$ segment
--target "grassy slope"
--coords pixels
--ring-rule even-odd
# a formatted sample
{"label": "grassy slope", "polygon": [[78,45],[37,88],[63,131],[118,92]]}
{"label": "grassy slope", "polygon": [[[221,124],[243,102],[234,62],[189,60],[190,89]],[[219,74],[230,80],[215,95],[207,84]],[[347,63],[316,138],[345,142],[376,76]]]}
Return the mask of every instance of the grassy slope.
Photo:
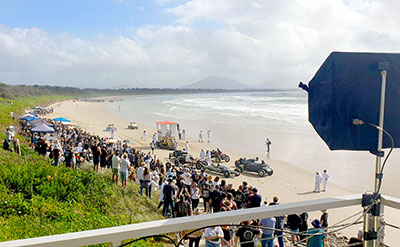
{"label": "grassy slope", "polygon": [[[157,213],[156,207],[157,203],[155,199],[149,199],[138,195],[136,184],[130,184],[127,190],[121,190],[110,181],[110,173],[96,174],[90,170],[73,170],[61,167],[57,168],[51,165],[47,159],[38,155],[22,144],[23,156],[0,150],[0,241],[10,240],[86,230],[160,219],[161,215]],[[60,99],[59,97],[43,97],[39,98],[21,97],[12,101],[0,99],[1,144],[4,139],[4,127],[12,123],[12,119],[9,115],[9,111],[20,112],[24,106],[34,106],[35,104]],[[144,246],[151,246],[150,242],[144,242]],[[153,244],[162,246],[162,244]]]}

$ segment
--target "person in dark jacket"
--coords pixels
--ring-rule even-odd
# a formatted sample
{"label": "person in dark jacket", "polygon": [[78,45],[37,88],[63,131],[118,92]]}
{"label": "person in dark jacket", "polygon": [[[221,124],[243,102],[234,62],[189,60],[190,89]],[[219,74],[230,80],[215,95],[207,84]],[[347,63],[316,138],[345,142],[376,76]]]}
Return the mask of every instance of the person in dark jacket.
{"label": "person in dark jacket", "polygon": [[306,238],[306,235],[305,234],[308,229],[308,214],[305,212],[300,214],[300,218],[302,219],[302,222],[299,227],[300,236],[300,240],[302,240]]}
{"label": "person in dark jacket", "polygon": [[300,240],[299,233],[299,228],[302,223],[302,220],[298,214],[292,214],[287,216],[287,221],[289,228],[292,233],[292,243],[295,244]]}

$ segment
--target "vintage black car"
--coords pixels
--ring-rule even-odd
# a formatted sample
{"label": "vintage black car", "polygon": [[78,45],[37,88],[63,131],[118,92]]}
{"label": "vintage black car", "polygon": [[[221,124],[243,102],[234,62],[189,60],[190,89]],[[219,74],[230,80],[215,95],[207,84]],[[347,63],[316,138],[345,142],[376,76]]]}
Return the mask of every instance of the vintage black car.
{"label": "vintage black car", "polygon": [[239,176],[240,174],[240,173],[239,169],[235,168],[235,170],[233,170],[223,165],[217,164],[214,163],[210,165],[206,162],[207,163],[196,163],[196,168],[200,170],[203,169],[218,173],[222,174],[225,178],[228,178],[232,175]]}
{"label": "vintage black car", "polygon": [[252,159],[240,158],[239,160],[235,161],[235,165],[240,171],[241,172],[246,171],[251,172],[255,172],[261,177],[263,177],[267,175],[270,176],[273,174],[273,170],[268,164],[263,161],[260,161],[256,159]]}
{"label": "vintage black car", "polygon": [[200,161],[200,160],[195,158],[191,155],[186,152],[187,151],[179,150],[175,150],[169,154],[169,159],[177,166],[185,164],[198,165],[196,164],[205,165],[208,163],[204,161]]}

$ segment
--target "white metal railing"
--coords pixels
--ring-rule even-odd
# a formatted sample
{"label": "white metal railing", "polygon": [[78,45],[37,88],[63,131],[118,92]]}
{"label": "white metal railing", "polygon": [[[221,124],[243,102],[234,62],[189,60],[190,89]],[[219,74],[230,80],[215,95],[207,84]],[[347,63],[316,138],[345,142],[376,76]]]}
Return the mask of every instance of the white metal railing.
{"label": "white metal railing", "polygon": [[[186,217],[161,220],[108,228],[56,235],[27,239],[4,242],[0,242],[0,246],[5,247],[25,247],[29,246],[42,247],[51,247],[56,246],[61,247],[82,246],[103,243],[110,243],[111,246],[119,246],[123,240],[155,235],[158,235],[190,229],[195,229],[207,226],[227,224],[234,222],[239,222],[244,220],[257,219],[281,215],[286,215],[296,213],[317,211],[323,209],[339,208],[357,205],[361,205],[362,195],[353,195],[329,198],[277,205],[270,207],[262,207],[240,210]],[[395,208],[400,210],[400,199],[387,196],[383,196],[383,205]]]}

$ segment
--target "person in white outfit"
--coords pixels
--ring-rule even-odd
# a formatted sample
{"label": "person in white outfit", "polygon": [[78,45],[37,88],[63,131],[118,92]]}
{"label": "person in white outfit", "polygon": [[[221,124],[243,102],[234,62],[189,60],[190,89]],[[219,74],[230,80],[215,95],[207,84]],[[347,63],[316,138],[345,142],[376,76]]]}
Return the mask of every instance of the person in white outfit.
{"label": "person in white outfit", "polygon": [[319,172],[316,172],[316,174],[315,187],[313,192],[315,193],[319,193],[320,191],[320,186],[322,181],[322,177]]}
{"label": "person in white outfit", "polygon": [[189,152],[189,143],[187,140],[186,143],[185,149],[188,154]]}
{"label": "person in white outfit", "polygon": [[201,161],[205,161],[205,158],[206,154],[204,150],[205,149],[201,149],[200,155],[200,159]]}
{"label": "person in white outfit", "polygon": [[211,130],[208,130],[207,134],[208,140],[207,140],[209,144],[211,140]]}
{"label": "person in white outfit", "polygon": [[138,169],[137,170],[137,177],[136,175],[137,181],[141,184],[143,181],[144,177],[144,173],[145,163],[142,163]]}
{"label": "person in white outfit", "polygon": [[325,192],[327,188],[327,183],[329,178],[329,174],[327,174],[327,170],[324,170],[322,176],[323,190],[321,190]]}
{"label": "person in white outfit", "polygon": [[211,153],[208,149],[207,152],[207,163],[211,165],[212,164],[211,157]]}
{"label": "person in white outfit", "polygon": [[143,132],[143,137],[142,138],[145,142],[147,138],[147,132],[145,129]]}
{"label": "person in white outfit", "polygon": [[203,133],[201,130],[199,134],[199,138],[198,142],[203,142]]}

